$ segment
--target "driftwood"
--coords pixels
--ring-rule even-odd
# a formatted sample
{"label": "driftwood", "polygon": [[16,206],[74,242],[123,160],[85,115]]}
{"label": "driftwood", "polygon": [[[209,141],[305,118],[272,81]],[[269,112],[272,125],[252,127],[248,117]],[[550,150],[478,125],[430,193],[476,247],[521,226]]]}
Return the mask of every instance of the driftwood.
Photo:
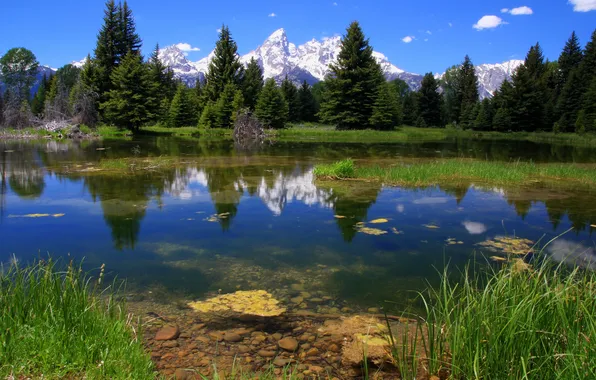
{"label": "driftwood", "polygon": [[252,113],[246,110],[242,110],[238,112],[234,125],[234,130],[233,135],[236,148],[244,150],[252,150],[261,147],[267,138],[263,125],[260,122]]}

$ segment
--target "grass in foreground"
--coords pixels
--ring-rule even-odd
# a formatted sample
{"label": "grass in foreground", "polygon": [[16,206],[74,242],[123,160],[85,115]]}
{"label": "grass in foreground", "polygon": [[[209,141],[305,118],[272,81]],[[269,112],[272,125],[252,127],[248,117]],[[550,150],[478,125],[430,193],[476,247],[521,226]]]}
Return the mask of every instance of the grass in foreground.
{"label": "grass in foreground", "polygon": [[532,269],[515,270],[516,266],[487,270],[473,276],[469,267],[463,274],[463,281],[452,283],[445,268],[439,290],[430,290],[423,296],[427,309],[427,317],[423,324],[427,338],[423,341],[427,359],[426,364],[429,374],[437,374],[442,370],[449,371],[454,379],[466,378],[499,379],[581,379],[596,378],[596,280],[596,273],[579,269],[571,270],[545,262]]}
{"label": "grass in foreground", "polygon": [[560,164],[538,164],[530,162],[513,162],[479,161],[468,159],[449,159],[418,163],[403,163],[388,167],[374,166],[356,167],[351,158],[330,164],[322,164],[315,166],[314,173],[318,178],[337,179],[359,179],[381,181],[388,184],[397,185],[425,186],[444,183],[477,182],[485,184],[498,185],[514,184],[519,185],[539,182],[548,183],[569,183],[592,184],[596,183],[596,166],[592,165]]}
{"label": "grass in foreground", "polygon": [[140,341],[140,334],[123,308],[114,298],[113,287],[99,294],[103,272],[96,281],[83,274],[80,267],[70,265],[62,272],[55,263],[40,261],[29,267],[22,268],[12,263],[0,277],[0,377],[33,378],[84,378],[97,379],[114,378],[149,379],[154,377],[153,366]]}

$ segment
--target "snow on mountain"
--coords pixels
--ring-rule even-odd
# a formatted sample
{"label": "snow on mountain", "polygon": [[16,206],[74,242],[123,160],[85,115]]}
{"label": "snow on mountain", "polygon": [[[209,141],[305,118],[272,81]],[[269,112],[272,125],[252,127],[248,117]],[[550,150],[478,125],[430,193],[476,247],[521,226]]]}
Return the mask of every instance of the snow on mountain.
{"label": "snow on mountain", "polygon": [[502,83],[506,80],[511,80],[511,78],[517,68],[525,62],[522,60],[511,60],[503,63],[493,64],[483,64],[476,66],[476,72],[479,84],[479,91],[481,99],[493,96],[495,91],[498,90]]}

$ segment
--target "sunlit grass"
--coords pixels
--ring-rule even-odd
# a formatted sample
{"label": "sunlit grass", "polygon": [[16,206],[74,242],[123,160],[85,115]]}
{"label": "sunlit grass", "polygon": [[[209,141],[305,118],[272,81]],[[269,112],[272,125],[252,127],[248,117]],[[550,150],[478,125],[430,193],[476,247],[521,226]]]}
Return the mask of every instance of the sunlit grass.
{"label": "sunlit grass", "polygon": [[[572,183],[591,184],[596,183],[596,165],[558,164],[538,164],[530,162],[512,162],[480,161],[468,159],[449,159],[417,163],[399,163],[389,166],[354,166],[353,162],[349,159],[330,164],[320,164],[315,167],[314,172],[318,178],[339,179],[345,179],[349,178],[375,180],[394,185],[431,185],[444,183],[475,182],[494,185],[511,184],[529,184],[537,182],[552,183]],[[348,171],[344,168],[351,165],[353,170]]]}
{"label": "sunlit grass", "polygon": [[62,270],[56,263],[40,261],[28,267],[20,267],[15,263],[6,265],[0,278],[0,376],[4,378],[90,378],[97,379],[114,378],[149,379],[154,377],[152,362],[143,348],[138,324],[127,314],[122,303],[116,301],[113,285],[106,290],[102,281],[103,269],[96,279],[83,274],[79,266],[70,265]]}

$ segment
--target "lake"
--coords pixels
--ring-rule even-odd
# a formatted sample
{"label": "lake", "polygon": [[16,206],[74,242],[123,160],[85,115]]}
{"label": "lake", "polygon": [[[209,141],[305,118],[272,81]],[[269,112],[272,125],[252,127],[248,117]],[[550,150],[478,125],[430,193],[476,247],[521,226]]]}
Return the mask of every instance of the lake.
{"label": "lake", "polygon": [[[337,309],[364,310],[389,303],[399,311],[417,302],[415,292],[438,280],[437,272],[448,262],[453,268],[461,267],[474,257],[481,262],[504,253],[481,243],[502,237],[513,237],[541,245],[566,232],[545,250],[554,260],[572,262],[595,269],[596,189],[556,187],[493,188],[476,184],[444,185],[426,188],[402,188],[357,181],[315,182],[312,173],[313,164],[351,157],[358,162],[389,165],[398,160],[413,162],[437,158],[466,157],[495,160],[532,160],[538,162],[596,162],[596,149],[524,142],[458,140],[417,143],[360,144],[276,142],[248,152],[229,140],[211,140],[148,136],[127,141],[57,142],[0,142],[0,261],[27,263],[37,258],[58,257],[83,261],[89,270],[104,264],[111,275],[126,279],[130,293],[159,295],[163,300],[201,299],[213,293],[261,288],[288,300],[296,289],[313,294],[314,303],[306,300],[297,306],[324,312]],[[127,170],[109,174],[93,170],[102,159],[161,157],[178,157],[182,163],[173,169]]]}

